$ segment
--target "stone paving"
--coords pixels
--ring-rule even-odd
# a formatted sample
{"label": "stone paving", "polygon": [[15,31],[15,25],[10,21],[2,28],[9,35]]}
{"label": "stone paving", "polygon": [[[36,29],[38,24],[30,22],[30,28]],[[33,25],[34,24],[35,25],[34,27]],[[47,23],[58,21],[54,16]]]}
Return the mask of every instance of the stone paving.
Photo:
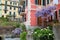
{"label": "stone paving", "polygon": [[20,38],[6,38],[3,40],[20,40]]}
{"label": "stone paving", "polygon": [[32,40],[34,39],[30,36],[28,37],[27,35],[27,40]]}

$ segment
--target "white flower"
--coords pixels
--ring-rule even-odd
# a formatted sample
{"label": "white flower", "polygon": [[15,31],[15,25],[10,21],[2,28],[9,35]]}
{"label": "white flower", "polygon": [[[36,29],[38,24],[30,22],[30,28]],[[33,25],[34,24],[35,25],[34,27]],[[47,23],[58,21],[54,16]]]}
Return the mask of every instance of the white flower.
{"label": "white flower", "polygon": [[49,33],[49,35],[53,35],[51,34]]}

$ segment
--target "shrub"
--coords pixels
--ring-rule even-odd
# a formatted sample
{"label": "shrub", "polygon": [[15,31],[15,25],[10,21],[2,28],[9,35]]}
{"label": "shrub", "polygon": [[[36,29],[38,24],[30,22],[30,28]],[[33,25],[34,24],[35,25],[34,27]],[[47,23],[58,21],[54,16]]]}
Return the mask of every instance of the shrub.
{"label": "shrub", "polygon": [[27,32],[22,32],[20,35],[20,40],[26,40]]}
{"label": "shrub", "polygon": [[32,35],[33,35],[33,40],[54,40],[53,36],[54,37],[52,30],[48,29],[50,28],[45,28],[43,29],[35,29]]}
{"label": "shrub", "polygon": [[19,28],[20,27],[20,23],[16,23],[16,27]]}
{"label": "shrub", "polygon": [[21,24],[20,27],[22,30],[22,31],[26,31],[26,26],[23,24]]}

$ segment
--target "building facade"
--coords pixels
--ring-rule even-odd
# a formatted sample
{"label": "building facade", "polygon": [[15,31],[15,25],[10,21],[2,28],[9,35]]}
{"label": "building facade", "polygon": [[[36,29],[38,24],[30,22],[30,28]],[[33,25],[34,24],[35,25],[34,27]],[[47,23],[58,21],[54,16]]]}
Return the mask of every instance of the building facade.
{"label": "building facade", "polygon": [[57,10],[56,8],[57,12],[56,10],[57,16],[60,23],[60,0],[58,0]]}
{"label": "building facade", "polygon": [[[42,25],[42,20],[44,20],[39,17],[38,19],[35,14],[36,14],[37,9],[43,9],[41,8],[46,7],[54,5],[53,2],[53,0],[32,0],[34,1],[30,0],[26,0],[26,3],[28,3],[26,7],[25,8],[26,20],[25,24],[27,27],[31,26],[29,27],[34,27],[40,25]],[[51,20],[51,17],[50,18]]]}
{"label": "building facade", "polygon": [[2,14],[1,12],[1,16],[7,17],[5,16],[8,15],[14,15],[16,17],[14,18],[19,18],[19,16],[20,16],[18,11],[19,7],[18,4],[20,3],[18,1],[14,1],[6,0],[1,0],[0,3],[1,1],[0,5]]}
{"label": "building facade", "polygon": [[[2,15],[2,9],[1,11],[2,7],[1,5],[0,8],[0,18]],[[0,0],[0,4],[1,4],[1,0]]]}

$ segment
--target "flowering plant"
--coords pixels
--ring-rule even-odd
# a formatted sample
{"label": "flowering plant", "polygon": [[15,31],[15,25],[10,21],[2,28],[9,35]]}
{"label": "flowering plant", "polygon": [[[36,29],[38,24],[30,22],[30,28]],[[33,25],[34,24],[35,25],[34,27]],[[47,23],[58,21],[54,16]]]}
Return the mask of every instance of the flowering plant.
{"label": "flowering plant", "polygon": [[[40,9],[36,11],[36,17],[41,17],[39,16],[44,17],[45,17],[45,14],[50,15],[54,15],[52,14],[53,12],[56,8],[56,6],[50,6],[46,8],[43,8],[41,11]],[[47,15],[46,17],[48,17]]]}
{"label": "flowering plant", "polygon": [[15,34],[20,34],[21,33],[21,29],[20,28],[17,28],[11,32]]}

